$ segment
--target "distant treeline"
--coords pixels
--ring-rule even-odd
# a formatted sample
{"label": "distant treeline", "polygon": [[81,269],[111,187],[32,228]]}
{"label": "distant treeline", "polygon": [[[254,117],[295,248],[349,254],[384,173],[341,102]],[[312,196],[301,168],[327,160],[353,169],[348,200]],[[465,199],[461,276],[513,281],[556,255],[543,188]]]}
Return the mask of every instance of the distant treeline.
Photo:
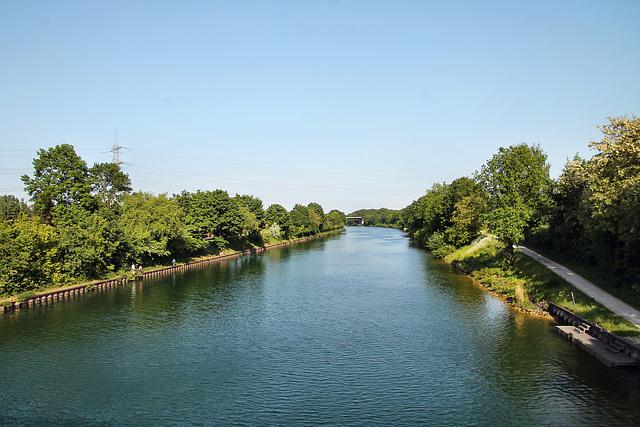
{"label": "distant treeline", "polygon": [[621,283],[640,290],[640,119],[624,117],[609,118],[609,123],[599,127],[603,134],[601,141],[588,144],[596,153],[589,161],[578,157],[568,161],[559,179],[551,179],[546,155],[538,145],[521,144],[499,149],[472,177],[461,177],[450,183],[438,183],[410,205],[399,211],[382,209],[356,211],[348,216],[363,216],[366,225],[381,225],[407,229],[417,242],[432,250],[436,256],[442,256],[470,242],[482,232],[497,235],[504,245],[505,262],[509,263],[513,258],[513,245],[525,242],[569,256],[586,265],[598,266],[619,278]]}
{"label": "distant treeline", "polygon": [[[349,217],[362,217],[363,219],[364,225],[368,226],[383,227],[390,227],[395,228],[400,227],[401,222],[400,215],[401,211],[383,208],[379,209],[361,209],[348,214]],[[351,225],[348,221],[346,225]]]}
{"label": "distant treeline", "polygon": [[70,145],[64,144],[46,150],[41,149],[33,162],[35,172],[21,177],[34,205],[30,206],[13,196],[0,196],[0,296],[8,296],[27,291],[68,284],[85,279],[100,278],[112,273],[126,271],[131,264],[155,265],[193,256],[219,253],[229,247],[242,248],[253,245],[260,246],[344,228],[345,214],[336,210],[326,213],[318,203],[296,204],[290,212],[277,203],[264,210],[261,199],[247,195],[231,196],[224,190],[185,192],[171,196],[132,191],[130,179],[117,164],[108,163],[96,164],[90,169]]}

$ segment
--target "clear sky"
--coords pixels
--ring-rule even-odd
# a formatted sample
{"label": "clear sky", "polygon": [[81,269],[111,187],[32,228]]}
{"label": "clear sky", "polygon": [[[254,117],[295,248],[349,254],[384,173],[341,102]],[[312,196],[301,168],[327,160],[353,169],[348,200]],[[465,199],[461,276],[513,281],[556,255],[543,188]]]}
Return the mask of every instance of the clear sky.
{"label": "clear sky", "polygon": [[119,153],[135,189],[161,194],[220,189],[261,198],[265,207],[277,202],[290,210],[295,203],[319,202],[327,212],[335,208],[347,213],[360,208],[404,208],[434,184],[472,175],[501,147],[520,143],[537,144],[548,154],[554,178],[573,155],[592,156],[588,143],[602,138],[597,126],[607,122],[607,117],[640,114],[640,1],[410,1],[303,0],[281,1],[66,1],[0,0],[0,193],[27,198],[19,175],[33,173],[32,162],[37,150],[68,142],[88,164],[111,161],[116,129],[119,145],[130,148]]}

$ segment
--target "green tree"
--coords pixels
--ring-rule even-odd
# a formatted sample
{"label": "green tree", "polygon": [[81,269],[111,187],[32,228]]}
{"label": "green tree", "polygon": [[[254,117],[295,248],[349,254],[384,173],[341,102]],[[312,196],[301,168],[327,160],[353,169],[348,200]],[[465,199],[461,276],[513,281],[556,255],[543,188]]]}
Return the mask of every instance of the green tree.
{"label": "green tree", "polygon": [[57,228],[59,235],[59,255],[62,270],[71,277],[78,279],[93,278],[101,276],[115,268],[117,250],[120,243],[118,239],[118,232],[107,219],[97,213],[93,214],[79,207],[59,205],[53,210],[53,223]]}
{"label": "green tree", "polygon": [[591,148],[598,151],[586,165],[588,178],[583,197],[583,208],[581,221],[586,237],[590,243],[590,251],[598,259],[600,264],[614,267],[633,280],[640,283],[640,119],[634,116],[630,118],[624,116],[616,118],[609,118],[609,123],[599,127],[604,136],[601,141],[588,144]]}
{"label": "green tree", "polygon": [[452,217],[451,226],[447,228],[446,232],[447,240],[457,247],[462,246],[471,242],[479,233],[482,227],[482,223],[481,219],[486,210],[486,199],[480,191],[467,196],[455,204],[454,212]]}
{"label": "green tree", "polygon": [[174,198],[185,214],[185,222],[191,231],[203,233],[210,233],[216,236],[225,237],[240,235],[242,231],[244,218],[240,211],[236,202],[224,190],[206,191],[199,190],[195,193],[183,192]]}
{"label": "green tree", "polygon": [[296,204],[290,212],[291,226],[290,225],[291,234],[296,237],[308,236],[312,234],[312,229],[311,216],[308,207],[304,206],[305,205]]}
{"label": "green tree", "polygon": [[536,236],[537,244],[552,247],[560,247],[571,253],[578,255],[577,258],[589,257],[584,250],[585,244],[583,222],[590,215],[585,209],[583,201],[589,180],[590,168],[587,162],[576,155],[572,161],[567,162],[559,178],[554,182],[552,195],[553,201],[553,210],[549,222],[549,229],[548,236],[543,236],[541,232]]}
{"label": "green tree", "polygon": [[249,195],[241,195],[237,194],[234,198],[239,207],[243,207],[242,206],[246,207],[253,216],[258,223],[257,225],[258,229],[264,228],[264,217],[265,213],[262,202],[259,198]]}
{"label": "green tree", "polygon": [[42,215],[46,222],[50,222],[53,207],[60,204],[65,205],[77,205],[89,210],[95,208],[95,200],[91,194],[91,183],[86,163],[75,152],[74,147],[66,143],[46,150],[40,149],[37,156],[33,161],[34,170],[33,179],[25,174],[21,178],[25,185],[25,190],[31,197],[36,211]]}
{"label": "green tree", "polygon": [[521,144],[505,148],[501,148],[482,168],[480,172],[476,174],[476,178],[488,195],[488,211],[484,218],[490,230],[499,236],[504,243],[508,262],[513,261],[513,245],[522,242],[529,228],[547,221],[551,206],[550,194],[552,181],[549,176],[550,167],[547,162],[547,157],[538,145],[531,146]]}
{"label": "green tree", "polygon": [[89,171],[93,190],[101,200],[104,207],[109,207],[114,203],[120,201],[123,195],[131,193],[132,189],[130,180],[127,174],[123,172],[118,164],[110,163],[96,163]]}
{"label": "green tree", "polygon": [[12,221],[0,222],[0,257],[2,261],[0,265],[0,295],[9,295],[53,285],[61,285],[66,283],[70,280],[61,270],[61,266],[59,254],[59,239],[55,228],[40,222],[38,218],[22,214]]}
{"label": "green tree", "polygon": [[325,223],[325,218],[324,211],[321,205],[315,202],[310,202],[307,207],[309,211],[310,223],[310,230],[311,234],[318,234],[323,231]]}
{"label": "green tree", "polygon": [[119,219],[119,227],[122,231],[124,242],[127,246],[128,256],[128,262],[133,261],[137,263],[151,261],[177,254],[187,254],[198,250],[204,247],[204,242],[200,239],[194,238],[188,231],[183,221],[183,213],[177,201],[167,198],[164,194],[157,196],[148,193],[138,192],[133,194],[125,196],[123,200],[122,212]]}
{"label": "green tree", "polygon": [[291,223],[290,215],[288,211],[282,206],[278,204],[271,204],[267,209],[265,213],[265,222],[272,225],[274,223],[278,225],[282,236],[287,236],[288,234]]}
{"label": "green tree", "polygon": [[329,212],[325,217],[326,221],[326,226],[328,231],[332,230],[336,230],[340,229],[344,227],[346,223],[346,216],[343,212],[334,209]]}
{"label": "green tree", "polygon": [[2,195],[0,198],[0,222],[17,218],[21,213],[28,214],[29,210],[28,206],[23,201],[12,195]]}

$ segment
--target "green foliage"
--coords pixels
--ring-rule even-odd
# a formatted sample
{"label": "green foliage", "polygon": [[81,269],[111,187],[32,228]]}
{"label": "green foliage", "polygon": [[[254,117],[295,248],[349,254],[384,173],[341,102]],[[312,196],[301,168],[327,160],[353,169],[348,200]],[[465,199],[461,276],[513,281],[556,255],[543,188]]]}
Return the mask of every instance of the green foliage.
{"label": "green foliage", "polygon": [[13,221],[4,222],[0,223],[0,272],[0,295],[8,295],[28,290],[32,290],[47,286],[53,286],[65,284],[70,280],[62,271],[59,249],[59,237],[55,228],[42,223],[36,218],[22,214]]}
{"label": "green foliage", "polygon": [[324,230],[325,222],[325,217],[323,207],[317,203],[313,202],[307,206],[309,211],[310,222],[310,226],[311,234],[318,234]]}
{"label": "green foliage", "polygon": [[600,127],[603,137],[601,141],[591,143],[590,147],[598,151],[590,160],[586,161],[577,157],[566,165],[554,188],[555,208],[548,229],[537,235],[536,244],[551,248],[562,247],[575,254],[576,259],[587,265],[597,265],[619,277],[621,286],[632,286],[640,283],[640,119],[625,117],[609,118],[609,123]]}
{"label": "green foliage", "polygon": [[324,231],[329,231],[341,229],[345,226],[346,220],[346,216],[343,212],[334,209],[329,212],[325,217]]}
{"label": "green foliage", "polygon": [[39,149],[38,157],[33,160],[34,171],[33,178],[25,174],[21,178],[25,185],[25,191],[30,195],[36,209],[45,219],[49,220],[53,207],[60,204],[81,206],[86,209],[94,209],[96,201],[91,194],[91,181],[89,177],[89,171],[85,162],[75,152],[73,145],[63,144],[47,150]]}
{"label": "green foliage", "polygon": [[257,221],[255,226],[256,230],[261,230],[264,226],[264,222],[265,212],[262,201],[258,198],[250,195],[239,195],[237,193],[234,199],[239,207],[243,207],[247,209],[252,215],[252,221]]}
{"label": "green foliage", "polygon": [[28,206],[23,201],[12,195],[2,195],[0,198],[0,222],[16,219],[20,214],[28,214],[29,210]]}
{"label": "green foliage", "polygon": [[547,157],[538,146],[529,146],[524,143],[506,148],[501,148],[482,168],[480,172],[476,174],[476,178],[488,195],[488,212],[483,216],[490,231],[496,234],[504,241],[508,260],[513,262],[513,245],[521,243],[529,229],[548,220],[552,204],[550,196],[552,182],[549,176],[550,166],[546,163]]}
{"label": "green foliage", "polygon": [[312,234],[312,222],[311,215],[309,211],[308,207],[298,204],[297,203],[290,212],[291,227],[290,228],[292,236],[299,237],[308,236]]}
{"label": "green foliage", "polygon": [[443,234],[439,232],[435,232],[428,238],[425,245],[432,253],[436,258],[443,258],[455,250],[455,246],[447,243],[445,239]]}
{"label": "green foliage", "polygon": [[487,202],[483,193],[478,192],[462,198],[459,202],[455,204],[454,211],[451,221],[451,226],[446,230],[447,238],[454,246],[462,246],[471,242],[480,232],[482,225],[482,217],[485,213]]}
{"label": "green foliage", "polygon": [[71,277],[80,278],[89,278],[98,277],[114,270],[116,251],[119,245],[119,234],[112,223],[97,213],[93,214],[77,206],[71,206],[57,205],[53,212],[53,223],[57,228],[59,235],[59,254],[62,264],[62,270]]}
{"label": "green foliage", "polygon": [[22,301],[23,301],[30,298],[34,298],[36,295],[37,294],[33,291],[32,290],[28,291],[25,291],[20,293],[16,295],[16,299]]}
{"label": "green foliage", "polygon": [[166,195],[154,196],[148,193],[138,192],[124,197],[122,209],[118,225],[123,233],[123,238],[126,245],[129,258],[137,263],[151,261],[160,257],[166,257],[172,254],[190,253],[204,247],[204,242],[192,236],[188,231],[182,219],[184,215],[177,202],[173,199],[168,199]]}
{"label": "green foliage", "polygon": [[271,204],[267,209],[265,213],[265,223],[270,224],[277,223],[281,230],[282,238],[288,235],[291,224],[291,220],[289,212],[285,208],[278,204]]}
{"label": "green foliage", "polygon": [[181,194],[173,197],[185,214],[184,220],[189,229],[202,234],[210,233],[216,236],[227,237],[238,235],[242,233],[244,217],[239,208],[238,204],[229,196],[227,192],[222,190],[208,191],[202,191],[198,190],[195,194],[184,191]]}
{"label": "green foliage", "polygon": [[120,201],[123,195],[131,193],[132,189],[130,180],[127,174],[123,172],[118,164],[110,163],[96,163],[89,171],[93,190],[101,200],[104,207],[110,207],[114,203]]}
{"label": "green foliage", "polygon": [[378,209],[361,209],[353,212],[348,215],[350,217],[362,217],[366,226],[385,227],[389,227],[398,228],[402,227],[400,217],[400,211],[383,208]]}

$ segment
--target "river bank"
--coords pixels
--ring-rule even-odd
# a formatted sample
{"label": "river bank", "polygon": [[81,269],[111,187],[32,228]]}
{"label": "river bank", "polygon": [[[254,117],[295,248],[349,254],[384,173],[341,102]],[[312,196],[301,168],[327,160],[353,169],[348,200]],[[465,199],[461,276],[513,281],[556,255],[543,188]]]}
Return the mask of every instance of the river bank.
{"label": "river bank", "polygon": [[187,262],[177,263],[173,265],[157,265],[141,273],[118,275],[107,279],[87,281],[63,287],[50,288],[0,300],[0,306],[4,311],[15,310],[37,304],[47,303],[66,299],[87,292],[103,289],[107,287],[123,285],[131,281],[141,280],[145,278],[201,266],[213,262],[220,262],[224,260],[262,252],[280,247],[316,239],[343,232],[344,228],[312,236],[278,242],[241,250],[227,249],[222,254],[193,258]]}
{"label": "river bank", "polygon": [[513,266],[505,267],[502,260],[500,243],[490,235],[483,235],[470,244],[446,255],[444,259],[469,276],[476,282],[514,308],[534,316],[549,317],[546,300],[550,300],[565,307],[570,307],[586,319],[603,327],[617,335],[628,337],[640,337],[640,329],[626,319],[605,307],[593,298],[572,285],[532,258],[519,251],[516,252]]}

